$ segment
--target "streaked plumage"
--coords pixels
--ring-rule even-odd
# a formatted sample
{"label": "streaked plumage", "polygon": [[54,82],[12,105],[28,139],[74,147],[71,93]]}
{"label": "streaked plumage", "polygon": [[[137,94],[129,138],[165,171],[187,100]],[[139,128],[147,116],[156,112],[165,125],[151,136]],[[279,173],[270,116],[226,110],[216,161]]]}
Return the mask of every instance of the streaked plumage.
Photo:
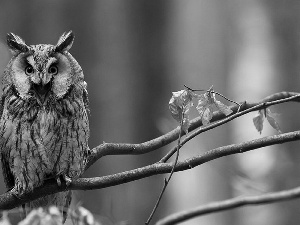
{"label": "streaked plumage", "polygon": [[[68,51],[73,44],[74,36],[71,31],[62,35],[56,45],[43,44],[35,45],[28,45],[19,37],[11,33],[7,35],[7,44],[13,56],[6,68],[2,82],[3,89],[0,128],[0,152],[4,179],[8,189],[13,189],[18,193],[30,191],[39,186],[48,178],[63,179],[70,181],[76,179],[82,174],[89,151],[88,144],[89,133],[88,114],[88,99],[86,85],[81,67]],[[70,205],[71,192],[63,192],[57,194],[38,199],[29,203],[25,207],[27,211],[35,207],[53,204],[65,209]]]}

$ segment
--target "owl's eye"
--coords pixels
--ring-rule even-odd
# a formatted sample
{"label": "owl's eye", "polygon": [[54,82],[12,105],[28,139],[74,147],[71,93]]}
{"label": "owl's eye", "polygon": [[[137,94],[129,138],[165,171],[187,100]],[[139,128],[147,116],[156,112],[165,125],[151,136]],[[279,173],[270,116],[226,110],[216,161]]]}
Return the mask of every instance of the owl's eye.
{"label": "owl's eye", "polygon": [[30,75],[34,73],[34,71],[33,67],[29,65],[29,67],[28,65],[25,69],[25,73],[28,75]]}
{"label": "owl's eye", "polygon": [[48,73],[55,75],[58,73],[58,67],[54,65],[51,65],[48,70]]}

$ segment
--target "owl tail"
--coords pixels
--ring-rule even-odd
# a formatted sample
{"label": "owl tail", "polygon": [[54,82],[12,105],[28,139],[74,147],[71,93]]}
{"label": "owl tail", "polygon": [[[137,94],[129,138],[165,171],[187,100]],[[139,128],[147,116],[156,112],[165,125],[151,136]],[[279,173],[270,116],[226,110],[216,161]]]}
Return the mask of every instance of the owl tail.
{"label": "owl tail", "polygon": [[61,192],[54,194],[53,194],[46,196],[25,204],[24,207],[25,215],[29,215],[27,214],[33,209],[35,209],[41,207],[46,208],[50,206],[57,206],[63,216],[63,224],[66,220],[68,215],[69,208],[72,198],[72,193],[71,191],[67,191],[65,192]]}

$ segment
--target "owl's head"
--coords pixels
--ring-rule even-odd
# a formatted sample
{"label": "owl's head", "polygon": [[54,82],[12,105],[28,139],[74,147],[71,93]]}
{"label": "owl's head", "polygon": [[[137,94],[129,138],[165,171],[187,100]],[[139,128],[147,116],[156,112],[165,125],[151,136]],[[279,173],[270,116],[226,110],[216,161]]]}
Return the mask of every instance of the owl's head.
{"label": "owl's head", "polygon": [[14,88],[20,98],[24,99],[35,98],[42,104],[51,96],[51,98],[60,99],[64,97],[72,86],[77,86],[78,89],[84,89],[85,84],[81,67],[69,52],[74,40],[74,34],[70,31],[64,33],[59,39],[56,45],[44,44],[32,45],[28,45],[18,36],[12,33],[7,34],[7,44],[13,56],[4,73],[3,82],[3,88],[4,90],[10,87]]}

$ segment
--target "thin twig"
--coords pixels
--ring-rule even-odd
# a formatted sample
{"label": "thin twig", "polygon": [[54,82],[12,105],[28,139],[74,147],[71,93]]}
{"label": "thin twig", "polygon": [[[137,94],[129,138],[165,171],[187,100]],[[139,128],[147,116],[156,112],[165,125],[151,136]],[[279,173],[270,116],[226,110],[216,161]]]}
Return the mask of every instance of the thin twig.
{"label": "thin twig", "polygon": [[222,97],[228,101],[234,103],[239,106],[241,105],[241,104],[235,101],[228,98],[222,94],[215,91],[211,91],[211,93],[214,93]]}
{"label": "thin twig", "polygon": [[238,197],[223,201],[220,201],[211,203],[191,209],[176,213],[166,217],[156,223],[156,225],[169,225],[176,224],[180,222],[186,221],[195,217],[205,215],[235,208],[243,206],[250,205],[268,204],[276,202],[289,200],[291,199],[300,198],[300,187],[296,187],[298,188],[271,193],[264,194],[256,196]]}
{"label": "thin twig", "polygon": [[199,89],[193,89],[191,88],[186,85],[184,85],[184,87],[191,91],[195,92],[198,91],[205,91],[207,90]]}
{"label": "thin twig", "polygon": [[168,178],[164,180],[164,185],[162,189],[155,205],[148,219],[145,224],[148,225],[152,219],[158,207],[160,202],[161,202],[162,197],[172,177],[178,162],[179,156],[179,149],[182,131],[183,122],[184,116],[184,110],[182,110],[180,124],[180,129],[179,136],[177,142],[177,152],[175,160],[171,171]]}

